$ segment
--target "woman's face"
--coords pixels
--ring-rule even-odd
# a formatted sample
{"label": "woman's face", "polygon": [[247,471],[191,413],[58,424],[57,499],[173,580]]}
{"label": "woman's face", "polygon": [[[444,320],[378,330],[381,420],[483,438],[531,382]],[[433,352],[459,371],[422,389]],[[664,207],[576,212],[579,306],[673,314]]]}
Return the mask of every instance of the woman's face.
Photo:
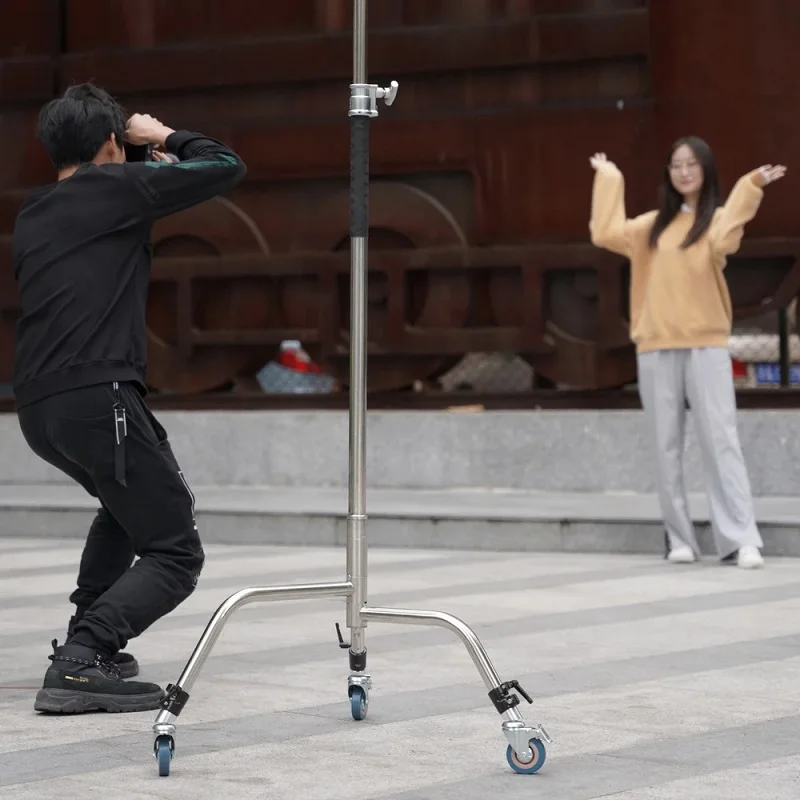
{"label": "woman's face", "polygon": [[700,193],[703,183],[703,170],[694,153],[688,145],[682,145],[673,152],[669,167],[671,181],[674,188],[685,197],[696,198]]}

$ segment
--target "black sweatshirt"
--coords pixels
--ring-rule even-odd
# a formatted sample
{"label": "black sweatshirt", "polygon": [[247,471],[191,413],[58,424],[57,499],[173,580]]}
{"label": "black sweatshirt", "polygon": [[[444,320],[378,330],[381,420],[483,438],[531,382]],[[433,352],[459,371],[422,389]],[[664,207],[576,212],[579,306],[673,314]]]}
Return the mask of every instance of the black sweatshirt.
{"label": "black sweatshirt", "polygon": [[35,190],[26,197],[16,220],[13,243],[15,270],[22,314],[17,326],[14,391],[18,408],[59,392],[99,383],[130,381],[145,395],[146,351],[146,304],[150,274],[152,225],[156,220],[232,190],[246,174],[245,165],[232,150],[220,142],[189,131],[177,131],[166,138],[166,150],[179,158],[181,163],[147,162],[80,166],[71,177]]}

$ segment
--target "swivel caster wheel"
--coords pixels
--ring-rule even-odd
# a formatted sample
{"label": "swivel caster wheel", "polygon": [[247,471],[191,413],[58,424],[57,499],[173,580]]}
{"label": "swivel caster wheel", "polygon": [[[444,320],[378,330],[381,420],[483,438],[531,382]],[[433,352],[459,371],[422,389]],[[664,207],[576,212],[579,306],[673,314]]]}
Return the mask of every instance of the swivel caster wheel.
{"label": "swivel caster wheel", "polygon": [[507,748],[506,755],[507,761],[512,770],[519,774],[523,774],[528,775],[537,773],[541,769],[545,762],[546,758],[546,749],[544,743],[539,739],[534,738],[529,741],[528,745],[532,752],[530,760],[526,761],[522,761],[510,744]]}
{"label": "swivel caster wheel", "polygon": [[171,736],[165,735],[159,735],[156,739],[154,745],[154,753],[158,766],[158,773],[160,777],[164,777],[169,776],[171,763],[174,753],[174,741]]}
{"label": "swivel caster wheel", "polygon": [[369,701],[368,695],[366,689],[360,686],[352,686],[349,691],[351,710],[352,715],[354,720],[359,721],[364,720],[367,716]]}

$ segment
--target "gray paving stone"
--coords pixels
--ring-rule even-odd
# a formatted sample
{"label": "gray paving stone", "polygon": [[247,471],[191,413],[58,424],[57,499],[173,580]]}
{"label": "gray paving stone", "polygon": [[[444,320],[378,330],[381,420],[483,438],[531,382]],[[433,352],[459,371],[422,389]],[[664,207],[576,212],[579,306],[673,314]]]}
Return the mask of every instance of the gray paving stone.
{"label": "gray paving stone", "polygon": [[[503,678],[518,678],[536,700],[520,709],[528,720],[543,722],[555,739],[541,774],[522,778],[507,769],[498,718],[462,645],[445,631],[370,624],[367,633],[374,687],[368,719],[359,724],[350,719],[345,695],[346,659],[335,643],[332,623],[343,618],[343,603],[290,603],[246,608],[232,618],[202,672],[178,726],[176,757],[171,777],[159,780],[151,753],[153,714],[91,715],[59,719],[37,716],[31,708],[53,632],[62,630],[79,542],[48,538],[0,541],[0,795],[6,800],[94,795],[127,798],[248,798],[338,800],[483,800],[488,797],[649,800],[709,798],[783,798],[796,796],[800,719],[795,689],[800,679],[800,560],[772,559],[764,571],[746,572],[708,560],[688,567],[673,567],[657,557],[641,555],[374,550],[369,593],[374,604],[443,609],[474,626]],[[208,574],[188,601],[130,645],[142,662],[143,678],[174,682],[215,606],[230,593],[249,584],[260,563],[280,565],[263,578],[338,575],[345,565],[342,548],[263,547],[211,544]]]}

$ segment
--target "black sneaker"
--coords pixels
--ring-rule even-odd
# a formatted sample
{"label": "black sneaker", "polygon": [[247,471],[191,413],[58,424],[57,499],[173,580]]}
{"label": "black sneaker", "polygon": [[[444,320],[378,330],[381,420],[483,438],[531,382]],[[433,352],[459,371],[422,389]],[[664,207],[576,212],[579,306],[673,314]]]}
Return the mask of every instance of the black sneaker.
{"label": "black sneaker", "polygon": [[[137,676],[140,672],[138,661],[132,654],[120,651],[110,659],[119,668],[121,679],[128,679]],[[70,618],[67,631],[67,642],[70,639],[74,631],[75,624],[79,621],[79,617],[75,616]]]}
{"label": "black sneaker", "polygon": [[156,684],[123,681],[117,666],[93,649],[81,645],[67,644],[59,647],[53,639],[53,655],[47,657],[53,662],[46,672],[42,689],[38,692],[34,706],[35,711],[61,713],[81,713],[91,711],[128,712],[156,710],[164,694],[163,690]]}
{"label": "black sneaker", "polygon": [[134,677],[139,674],[139,665],[136,659],[132,654],[120,651],[112,657],[111,661],[119,669],[121,678],[126,679]]}

